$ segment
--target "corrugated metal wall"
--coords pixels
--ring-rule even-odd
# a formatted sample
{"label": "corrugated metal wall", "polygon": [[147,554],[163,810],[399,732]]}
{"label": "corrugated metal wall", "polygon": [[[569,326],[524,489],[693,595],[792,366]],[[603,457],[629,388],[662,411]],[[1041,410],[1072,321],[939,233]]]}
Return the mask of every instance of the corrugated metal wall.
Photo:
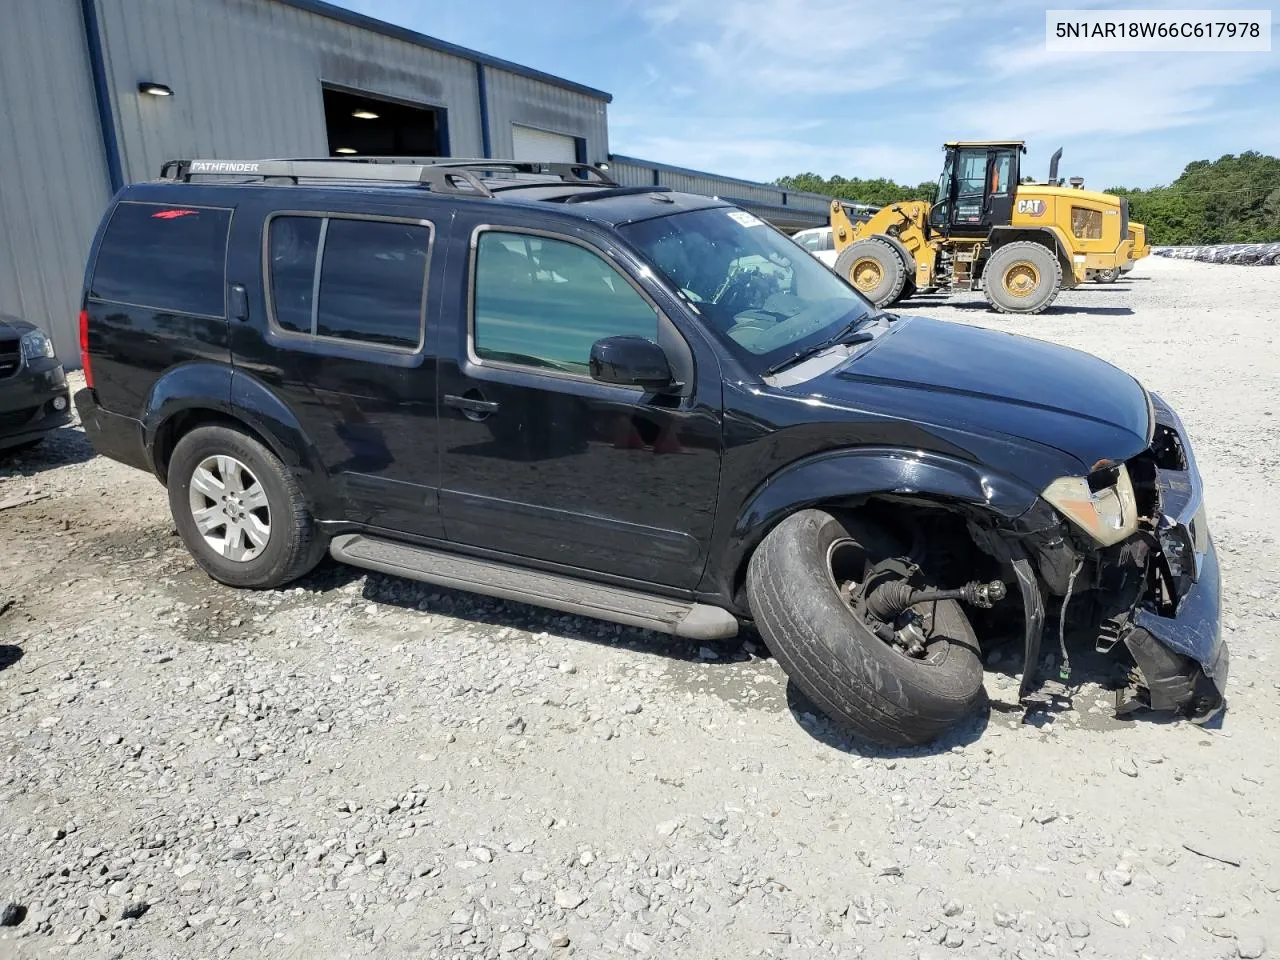
{"label": "corrugated metal wall", "polygon": [[0,115],[0,312],[21,316],[45,328],[53,336],[61,358],[78,360],[77,310],[84,263],[93,233],[111,195],[89,69],[79,0],[0,0],[0,88],[4,99]]}
{"label": "corrugated metal wall", "polygon": [[[511,125],[515,123],[548,131],[582,138],[586,140],[587,162],[596,163],[605,161],[608,156],[608,137],[606,103],[583,94],[491,67],[485,67],[489,107],[489,120],[492,155],[497,158],[512,158],[513,154]],[[454,155],[464,155],[455,148]]]}
{"label": "corrugated metal wall", "polygon": [[[268,0],[99,0],[105,57],[126,177],[133,180],[155,177],[163,160],[187,156],[247,157],[328,155],[321,82],[446,109],[451,153],[463,156],[480,155],[481,141],[476,69],[473,62]],[[147,79],[173,87],[176,95],[167,99],[138,94],[137,84]]]}
{"label": "corrugated metal wall", "polygon": [[610,159],[610,175],[621,184],[637,186],[664,185],[678,191],[718,197],[748,209],[782,229],[794,230],[823,225],[829,222],[830,198],[822,195],[787,190],[778,186],[716,175],[615,154]]}

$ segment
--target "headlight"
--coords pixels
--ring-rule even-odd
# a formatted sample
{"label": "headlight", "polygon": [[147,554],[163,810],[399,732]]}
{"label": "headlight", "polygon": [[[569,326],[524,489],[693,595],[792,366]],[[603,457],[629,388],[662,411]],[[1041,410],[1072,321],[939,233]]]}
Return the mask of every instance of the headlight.
{"label": "headlight", "polygon": [[55,352],[53,343],[42,331],[37,329],[24,334],[20,340],[20,353],[24,361],[31,361],[44,358],[55,358]]}
{"label": "headlight", "polygon": [[1042,496],[1063,515],[1104,546],[1109,546],[1127,538],[1137,530],[1138,513],[1132,483],[1125,467],[1117,467],[1115,483],[1094,491],[1087,477],[1064,477],[1053,482],[1044,490]]}

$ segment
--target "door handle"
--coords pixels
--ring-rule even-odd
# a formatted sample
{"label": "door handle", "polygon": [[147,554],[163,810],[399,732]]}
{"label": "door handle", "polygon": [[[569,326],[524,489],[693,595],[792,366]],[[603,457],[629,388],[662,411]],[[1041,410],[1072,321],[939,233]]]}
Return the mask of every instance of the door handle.
{"label": "door handle", "polygon": [[497,412],[500,406],[497,402],[485,400],[478,397],[450,395],[445,395],[442,400],[445,406],[455,408],[467,415],[475,415],[486,416]]}

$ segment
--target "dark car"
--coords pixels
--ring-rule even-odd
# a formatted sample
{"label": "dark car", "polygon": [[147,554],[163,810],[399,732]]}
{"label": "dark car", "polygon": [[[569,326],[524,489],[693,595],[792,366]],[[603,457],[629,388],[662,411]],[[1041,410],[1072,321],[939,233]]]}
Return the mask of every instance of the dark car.
{"label": "dark car", "polygon": [[1136,703],[1205,718],[1221,710],[1229,660],[1219,636],[1219,576],[1191,446],[1177,415],[1130,376],[1089,355],[1012,335],[876,311],[843,281],[757,217],[715,199],[612,183],[597,167],[497,162],[172,161],[159,181],[126,187],[115,199],[93,243],[84,292],[85,389],[75,399],[97,451],[153,473],[168,487],[174,521],[196,561],[218,581],[247,588],[277,587],[307,573],[325,553],[365,568],[704,640],[731,636],[752,621],[795,683],[822,709],[869,739],[894,744],[929,741],[982,702],[982,648],[1012,638],[1022,646],[1024,700],[1044,695],[1036,675],[1048,616],[1054,646],[1070,635],[1134,665]]}
{"label": "dark car", "polygon": [[33,324],[11,316],[0,315],[0,458],[38,444],[49,431],[68,424],[71,419],[71,405],[63,367],[56,357],[53,344],[46,334]]}

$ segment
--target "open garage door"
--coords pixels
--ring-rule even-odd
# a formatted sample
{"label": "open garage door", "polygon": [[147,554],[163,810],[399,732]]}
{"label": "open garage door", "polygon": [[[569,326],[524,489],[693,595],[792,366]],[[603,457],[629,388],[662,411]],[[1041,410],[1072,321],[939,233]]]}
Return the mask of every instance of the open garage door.
{"label": "open garage door", "polygon": [[323,97],[330,155],[347,155],[416,156],[449,156],[446,113],[444,109],[395,101],[355,91],[324,86]]}
{"label": "open garage door", "polygon": [[578,140],[574,137],[550,132],[513,123],[512,127],[513,145],[513,159],[520,161],[542,161],[579,162]]}

